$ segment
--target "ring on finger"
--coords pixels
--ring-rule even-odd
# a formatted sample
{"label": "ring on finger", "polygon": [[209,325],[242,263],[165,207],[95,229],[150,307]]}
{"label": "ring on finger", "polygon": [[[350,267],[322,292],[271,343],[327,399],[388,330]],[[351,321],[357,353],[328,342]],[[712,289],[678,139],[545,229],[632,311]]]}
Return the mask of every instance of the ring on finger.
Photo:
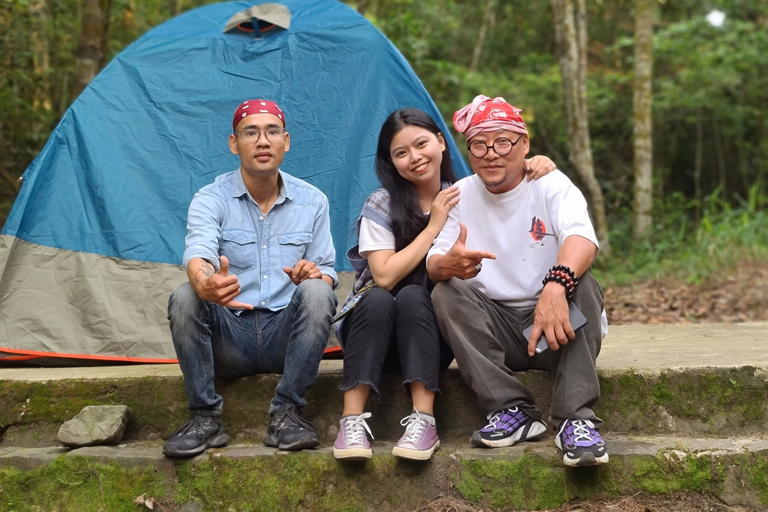
{"label": "ring on finger", "polygon": [[481,271],[482,267],[482,263],[478,263],[475,267],[476,272],[479,273]]}

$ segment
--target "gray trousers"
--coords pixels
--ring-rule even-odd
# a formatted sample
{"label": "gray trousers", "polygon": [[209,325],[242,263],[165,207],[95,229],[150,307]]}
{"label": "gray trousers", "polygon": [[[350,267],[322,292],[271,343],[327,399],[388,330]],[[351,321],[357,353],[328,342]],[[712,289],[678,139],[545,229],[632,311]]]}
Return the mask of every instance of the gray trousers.
{"label": "gray trousers", "polygon": [[589,270],[582,276],[573,302],[587,319],[587,325],[575,332],[576,337],[556,352],[550,349],[530,357],[527,352],[528,341],[522,334],[523,329],[533,323],[534,309],[518,310],[494,302],[464,280],[454,278],[437,284],[432,293],[433,306],[441,334],[453,351],[460,371],[465,381],[476,393],[479,408],[486,414],[500,409],[517,407],[538,420],[542,416],[530,391],[515,377],[514,372],[532,369],[549,370],[554,377],[553,396],[549,419],[555,429],[565,419],[591,420],[599,429],[603,421],[596,417],[592,409],[601,394],[596,369],[596,360],[601,347],[601,334],[600,323],[603,306],[602,291]]}

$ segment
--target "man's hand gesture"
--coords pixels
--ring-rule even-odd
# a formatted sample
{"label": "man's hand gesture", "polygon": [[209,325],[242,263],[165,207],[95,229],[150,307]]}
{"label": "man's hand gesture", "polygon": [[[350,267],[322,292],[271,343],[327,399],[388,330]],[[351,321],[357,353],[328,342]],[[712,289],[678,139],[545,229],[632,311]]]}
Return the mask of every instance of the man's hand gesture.
{"label": "man's hand gesture", "polygon": [[284,271],[295,285],[297,285],[307,279],[318,279],[322,278],[322,274],[315,263],[302,259],[292,268],[287,266],[283,268]]}
{"label": "man's hand gesture", "polygon": [[463,223],[460,223],[460,232],[456,241],[449,251],[439,259],[439,266],[441,271],[453,277],[464,279],[468,279],[476,277],[480,271],[483,259],[496,259],[495,255],[489,252],[477,250],[471,250],[466,247],[467,229]]}
{"label": "man's hand gesture", "polygon": [[226,307],[238,309],[253,309],[252,305],[233,300],[240,294],[240,285],[237,276],[233,274],[229,274],[229,262],[227,257],[222,255],[220,258],[220,268],[218,272],[213,273],[213,268],[211,264],[207,262],[203,262],[203,266],[198,272],[196,278],[196,290],[200,298],[220,305]]}
{"label": "man's hand gesture", "polygon": [[549,282],[544,288],[535,309],[534,316],[534,323],[528,344],[528,356],[534,356],[536,344],[542,333],[546,337],[549,347],[553,350],[557,350],[575,337],[575,333],[570,323],[568,302],[565,295],[565,288],[557,282]]}

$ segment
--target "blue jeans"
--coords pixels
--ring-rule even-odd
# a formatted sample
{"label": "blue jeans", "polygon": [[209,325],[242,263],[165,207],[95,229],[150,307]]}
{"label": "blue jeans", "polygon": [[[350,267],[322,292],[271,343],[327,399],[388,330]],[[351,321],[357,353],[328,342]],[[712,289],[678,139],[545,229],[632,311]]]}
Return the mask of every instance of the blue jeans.
{"label": "blue jeans", "polygon": [[193,411],[201,410],[220,415],[224,400],[214,390],[214,376],[231,378],[263,373],[283,373],[270,406],[270,414],[284,403],[292,403],[299,407],[304,407],[306,389],[314,382],[328,339],[337,300],[332,288],[319,278],[300,282],[287,306],[279,311],[260,309],[246,310],[237,315],[229,309],[201,299],[188,283],[183,284],[170,296],[168,311],[172,338],[183,376],[188,408]]}

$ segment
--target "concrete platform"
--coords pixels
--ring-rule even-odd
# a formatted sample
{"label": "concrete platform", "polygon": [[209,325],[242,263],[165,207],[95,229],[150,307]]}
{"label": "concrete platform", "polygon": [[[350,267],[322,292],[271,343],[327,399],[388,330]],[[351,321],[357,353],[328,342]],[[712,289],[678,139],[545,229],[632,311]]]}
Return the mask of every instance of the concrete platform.
{"label": "concrete platform", "polygon": [[[748,365],[768,370],[768,321],[736,324],[717,324],[633,325],[611,326],[602,346],[602,350],[598,360],[598,368],[602,370],[660,370],[709,367],[730,368]],[[172,377],[182,375],[177,365],[166,364],[162,365],[138,365],[62,368],[0,368],[0,380],[29,381],[44,381],[66,379],[134,378],[151,377]],[[342,361],[322,361],[320,372],[333,374],[341,371]]]}

